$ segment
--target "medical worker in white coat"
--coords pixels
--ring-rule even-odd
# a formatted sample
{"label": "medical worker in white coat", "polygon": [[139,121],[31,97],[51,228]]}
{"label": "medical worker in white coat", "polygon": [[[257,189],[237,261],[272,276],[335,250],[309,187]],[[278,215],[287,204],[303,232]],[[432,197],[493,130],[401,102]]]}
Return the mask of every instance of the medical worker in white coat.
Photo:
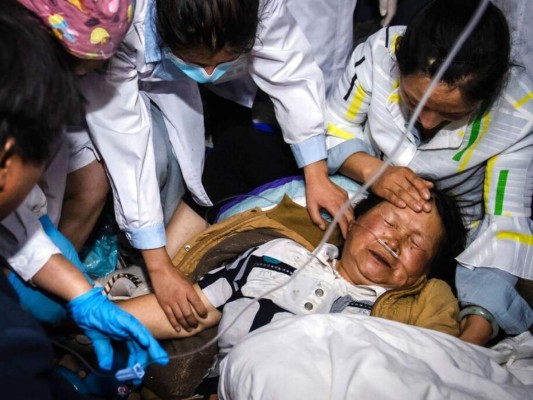
{"label": "medical worker in white coat", "polygon": [[337,170],[359,181],[367,181],[388,157],[393,163],[372,186],[371,190],[401,206],[424,212],[428,209],[428,182],[416,176],[423,173],[437,178],[437,184],[455,194],[470,230],[469,246],[457,258],[458,264],[456,281],[463,319],[462,339],[483,345],[502,328],[507,334],[515,335],[532,328],[533,310],[514,288],[518,278],[533,280],[533,224],[530,217],[533,191],[533,85],[518,68],[510,68],[509,56],[510,50],[508,27],[502,12],[490,2],[480,21],[453,61],[422,110],[412,132],[406,130],[410,116],[451,47],[481,2],[477,0],[436,0],[423,9],[407,27],[392,27],[380,31],[356,48],[334,94],[328,102],[329,166],[332,172]]}
{"label": "medical worker in white coat", "polygon": [[[56,234],[60,236],[48,217],[39,215],[46,207],[46,197],[36,185],[58,141],[63,140],[62,131],[66,123],[79,121],[82,107],[75,81],[58,42],[43,28],[39,20],[16,2],[8,1],[3,3],[0,13],[0,30],[3,39],[0,48],[0,74],[1,78],[0,107],[0,193],[1,212],[0,239],[1,274],[6,276],[23,308],[43,321],[52,322],[47,312],[41,308],[43,301],[65,317],[67,313],[91,340],[101,368],[109,370],[113,363],[112,339],[127,344],[131,364],[146,362],[149,355],[158,363],[167,363],[167,355],[139,321],[121,310],[102,293],[102,288],[94,288],[91,282],[58,250],[63,244],[53,240]],[[27,318],[22,312],[17,320],[15,307],[8,319],[1,315],[2,339],[8,339],[19,334],[28,340],[28,332],[22,324]],[[15,361],[11,368],[23,377],[25,366],[36,372],[35,365],[17,365]],[[7,357],[17,354],[17,346],[8,350]],[[37,339],[36,358],[42,356]],[[21,322],[17,326],[22,329],[14,329],[13,321]],[[100,28],[99,24],[92,24],[93,29]]]}
{"label": "medical worker in white coat", "polygon": [[[327,97],[332,92],[345,69],[347,60],[353,49],[354,23],[354,16],[357,0],[287,0],[287,7],[303,31],[311,46],[315,60],[323,72]],[[374,0],[383,18],[381,22],[382,27],[388,26],[396,12],[397,0]]]}
{"label": "medical worker in white coat", "polygon": [[[307,186],[308,209],[315,223],[323,227],[325,223],[320,216],[318,208],[324,208],[334,214],[347,198],[346,192],[332,183],[327,175],[324,117],[325,101],[323,77],[310,52],[309,44],[288,12],[283,0],[252,1],[248,0],[138,0],[133,23],[121,47],[104,74],[87,76],[82,83],[82,91],[87,100],[87,121],[92,138],[105,163],[113,191],[117,221],[132,245],[141,251],[157,297],[174,327],[193,327],[197,322],[190,305],[201,315],[205,315],[205,308],[184,276],[173,268],[169,254],[173,256],[184,239],[205,227],[205,222],[180,200],[187,188],[196,201],[204,205],[211,205],[201,182],[205,146],[203,109],[197,83],[207,83],[212,90],[243,105],[251,106],[254,94],[241,91],[251,79],[271,97],[286,142],[290,144],[298,165],[303,168]],[[351,217],[347,211],[340,221],[344,232]]]}
{"label": "medical worker in white coat", "polygon": [[[62,213],[62,203],[69,172],[73,170],[88,170],[89,174],[96,175],[93,167],[98,165],[87,132],[82,129],[69,129],[65,126],[61,137],[49,145],[51,150],[38,186],[34,188],[17,210],[0,222],[0,254],[6,258],[14,271],[9,279],[19,295],[23,307],[29,309],[41,321],[55,323],[66,317],[66,310],[62,302],[35,288],[30,283],[34,276],[44,270],[80,269],[87,279],[83,284],[92,287],[93,283],[79,259],[75,249],[56,229]],[[76,4],[49,0],[18,0],[30,13],[32,23],[37,25],[48,35],[56,37],[58,50],[63,48],[62,56],[72,75],[102,66],[116,51],[132,22],[133,5],[131,0],[100,0],[96,3],[83,1]],[[98,183],[105,179],[105,174],[100,174]],[[72,281],[72,287],[83,285]],[[98,212],[93,223],[98,219]]]}
{"label": "medical worker in white coat", "polygon": [[[9,279],[21,299],[22,306],[28,309],[41,321],[55,323],[66,317],[66,310],[63,303],[30,285],[33,277],[43,271],[80,270],[85,274],[85,282],[70,282],[72,288],[83,284],[92,287],[92,282],[71,244],[56,229],[62,213],[62,203],[69,172],[74,169],[87,169],[95,176],[93,166],[98,164],[91,150],[88,135],[83,129],[69,130],[64,127],[62,136],[49,145],[51,150],[38,186],[34,188],[17,210],[0,222],[0,252],[9,262],[15,273],[10,274]],[[64,48],[61,54],[65,64],[69,65],[71,75],[100,66],[114,54],[131,24],[133,12],[132,0],[100,0],[95,3],[82,1],[76,4],[49,0],[18,0],[30,13],[30,21],[51,37],[56,36],[58,49]]]}

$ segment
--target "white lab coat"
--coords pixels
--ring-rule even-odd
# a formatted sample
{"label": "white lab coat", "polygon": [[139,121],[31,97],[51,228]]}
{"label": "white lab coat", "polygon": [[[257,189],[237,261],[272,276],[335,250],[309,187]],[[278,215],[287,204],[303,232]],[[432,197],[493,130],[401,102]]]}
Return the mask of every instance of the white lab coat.
{"label": "white lab coat", "polygon": [[338,80],[344,71],[347,60],[353,49],[353,20],[357,0],[287,0],[287,7],[303,31],[311,46],[315,60],[321,69],[324,75],[326,94],[333,90]]}
{"label": "white lab coat", "polygon": [[41,269],[51,256],[61,252],[45,233],[39,221],[40,217],[46,214],[55,225],[59,223],[66,184],[67,174],[83,167],[97,158],[86,130],[79,128],[69,128],[64,134],[59,146],[53,147],[55,149],[37,186],[33,188],[24,201],[13,213],[0,222],[0,254],[8,260],[12,268],[25,280],[29,280]]}
{"label": "white lab coat", "polygon": [[[133,22],[118,53],[113,57],[105,74],[93,74],[82,80],[82,91],[87,100],[87,120],[92,138],[105,163],[113,190],[117,223],[136,248],[156,248],[165,245],[163,220],[152,140],[151,118],[148,102],[153,101],[162,111],[174,153],[179,163],[186,185],[197,202],[208,205],[210,201],[201,183],[205,146],[202,104],[197,84],[161,55],[162,49],[155,53],[147,51],[152,44],[146,42],[148,25],[145,20],[150,14],[150,0],[138,0]],[[323,80],[320,70],[312,58],[307,41],[286,10],[284,0],[270,0],[260,5],[260,11],[264,9],[256,43],[247,58],[249,74],[260,88],[271,96],[286,141],[291,144],[298,163],[302,166],[326,158],[323,116],[325,105]],[[242,104],[251,104],[251,93],[234,93],[227,93]],[[222,84],[215,90],[222,90],[229,84]]]}
{"label": "white lab coat", "polygon": [[480,115],[477,110],[471,116],[450,123],[438,132],[436,136],[424,143],[411,132],[406,131],[409,114],[400,101],[399,90],[399,72],[395,64],[394,43],[405,27],[392,27],[380,31],[356,48],[334,93],[328,100],[327,122],[328,126],[328,145],[331,158],[328,162],[332,170],[339,167],[348,156],[358,151],[365,151],[373,155],[391,158],[393,165],[407,166],[417,173],[436,178],[438,186],[450,189],[455,195],[464,215],[471,226],[471,242],[457,260],[467,268],[479,267],[498,268],[525,279],[533,279],[533,223],[530,218],[533,193],[533,118],[532,83],[523,75],[519,78],[512,72],[503,92],[487,113]]}
{"label": "white lab coat", "polygon": [[17,209],[0,222],[0,254],[7,259],[11,267],[25,280],[31,279],[44,265],[52,255],[61,253],[44,231],[38,218],[46,214],[56,226],[60,218],[69,161],[69,152],[71,143],[65,134],[57,146],[52,146],[53,152],[47,163],[45,171],[38,184],[32,190]]}
{"label": "white lab coat", "polygon": [[52,255],[61,253],[44,231],[39,220],[40,217],[46,214],[46,197],[39,187],[35,186],[18,208],[0,222],[0,254],[7,259],[12,269],[18,273],[22,279],[26,281],[30,280],[44,265],[49,260]]}

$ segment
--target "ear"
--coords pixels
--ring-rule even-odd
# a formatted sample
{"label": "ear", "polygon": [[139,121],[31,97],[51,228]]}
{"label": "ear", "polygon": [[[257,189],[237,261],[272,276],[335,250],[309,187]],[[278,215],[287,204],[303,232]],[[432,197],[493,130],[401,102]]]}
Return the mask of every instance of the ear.
{"label": "ear", "polygon": [[11,137],[6,140],[3,148],[0,152],[0,190],[3,190],[6,182],[7,174],[8,170],[11,166],[12,158],[14,154],[15,139]]}

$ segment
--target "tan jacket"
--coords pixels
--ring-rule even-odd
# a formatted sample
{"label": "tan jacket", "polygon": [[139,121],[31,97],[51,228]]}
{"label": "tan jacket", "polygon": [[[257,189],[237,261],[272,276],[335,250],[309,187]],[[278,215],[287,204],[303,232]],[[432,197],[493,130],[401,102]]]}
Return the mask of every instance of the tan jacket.
{"label": "tan jacket", "polygon": [[434,330],[456,336],[460,334],[459,324],[457,320],[459,309],[458,302],[447,283],[438,279],[430,279],[429,282],[424,275],[412,287],[396,290],[390,290],[381,295],[374,304],[371,312],[371,316],[375,316],[416,326]]}
{"label": "tan jacket", "polygon": [[[173,260],[174,265],[187,275],[194,283],[209,271],[224,262],[235,258],[250,248],[280,237],[292,239],[311,251],[320,243],[323,232],[312,223],[306,210],[286,197],[274,209],[267,211],[255,209],[238,214],[210,227],[189,241],[178,253]],[[448,285],[443,281],[436,279],[428,280],[424,275],[412,287],[388,291],[379,297],[372,308],[371,315],[412,325],[435,330],[457,336],[459,335],[459,325],[457,319],[459,309],[457,301]],[[340,231],[336,230],[328,242],[337,245],[342,242]]]}

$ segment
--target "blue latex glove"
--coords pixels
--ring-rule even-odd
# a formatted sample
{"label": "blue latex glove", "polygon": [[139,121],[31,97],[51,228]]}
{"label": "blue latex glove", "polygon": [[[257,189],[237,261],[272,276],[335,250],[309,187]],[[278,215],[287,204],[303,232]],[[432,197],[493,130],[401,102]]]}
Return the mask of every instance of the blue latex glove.
{"label": "blue latex glove", "polygon": [[69,301],[67,307],[72,318],[85,332],[92,341],[98,360],[100,368],[106,370],[111,369],[113,361],[113,351],[110,340],[111,339],[126,343],[130,352],[128,368],[139,362],[144,368],[150,359],[159,364],[164,365],[168,363],[168,355],[143,325],[134,317],[113,304],[102,292],[102,288],[95,288]]}

